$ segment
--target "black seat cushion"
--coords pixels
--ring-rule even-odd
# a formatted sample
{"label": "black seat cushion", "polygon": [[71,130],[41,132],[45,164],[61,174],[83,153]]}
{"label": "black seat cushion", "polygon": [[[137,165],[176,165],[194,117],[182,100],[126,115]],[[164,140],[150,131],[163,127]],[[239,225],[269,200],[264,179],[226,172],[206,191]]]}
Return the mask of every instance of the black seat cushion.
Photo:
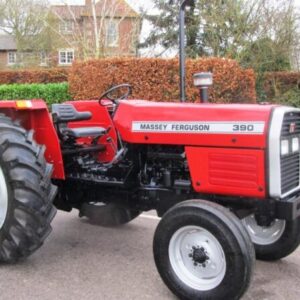
{"label": "black seat cushion", "polygon": [[80,128],[64,128],[62,131],[63,134],[68,136],[76,138],[87,137],[97,137],[105,134],[106,133],[106,129],[102,127],[84,127]]}

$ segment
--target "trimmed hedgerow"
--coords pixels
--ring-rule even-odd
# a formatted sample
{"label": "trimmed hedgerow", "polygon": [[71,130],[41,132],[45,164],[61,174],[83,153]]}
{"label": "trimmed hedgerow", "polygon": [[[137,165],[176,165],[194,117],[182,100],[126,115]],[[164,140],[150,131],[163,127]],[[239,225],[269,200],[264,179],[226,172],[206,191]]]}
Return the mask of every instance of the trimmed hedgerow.
{"label": "trimmed hedgerow", "polygon": [[[81,62],[75,62],[69,73],[70,92],[74,99],[87,99],[96,97],[109,88],[114,85],[124,83],[130,83],[133,87],[133,93],[132,98],[139,99],[145,99],[159,101],[173,101],[179,99],[179,78],[178,71],[179,67],[177,59],[129,58],[110,58]],[[187,96],[188,100],[193,102],[199,99],[199,92],[193,85],[192,77],[194,73],[206,71],[214,72],[214,85],[210,92],[210,102],[237,103],[256,103],[255,78],[254,70],[246,70],[240,67],[236,61],[228,59],[216,58],[205,58],[207,59],[187,60]]]}
{"label": "trimmed hedgerow", "polygon": [[48,69],[18,70],[14,70],[0,71],[0,84],[10,84],[19,83],[23,84],[28,83],[28,84],[35,83],[57,83],[64,82],[68,81],[68,69],[56,68]]}
{"label": "trimmed hedgerow", "polygon": [[49,106],[53,103],[58,103],[72,99],[68,91],[68,83],[53,83],[51,84],[20,84],[0,85],[0,100],[7,100],[30,99],[44,99]]}

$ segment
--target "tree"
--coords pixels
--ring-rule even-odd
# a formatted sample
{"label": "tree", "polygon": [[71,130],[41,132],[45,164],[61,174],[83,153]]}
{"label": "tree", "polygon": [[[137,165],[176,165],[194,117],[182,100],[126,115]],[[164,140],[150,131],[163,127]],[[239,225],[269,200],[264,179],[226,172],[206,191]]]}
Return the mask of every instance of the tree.
{"label": "tree", "polygon": [[[239,45],[244,42],[248,35],[253,31],[252,24],[247,20],[250,18],[249,11],[244,8],[244,1],[240,0],[230,0],[226,1],[218,0],[202,0],[197,2],[187,11],[186,24],[187,39],[186,43],[187,49],[187,56],[194,57],[206,55],[221,56],[231,56],[235,54]],[[170,4],[162,0],[154,0],[155,4],[160,13],[157,15],[151,15],[146,17],[152,24],[155,28],[146,40],[144,46],[150,46],[156,43],[161,44],[163,48],[167,49],[171,47],[177,47],[178,29],[178,17],[179,3]]]}
{"label": "tree", "polygon": [[[107,40],[109,39],[109,35],[118,34],[118,28],[129,20],[127,17],[135,17],[129,19],[131,20],[136,19],[136,24],[132,23],[133,27],[125,34],[119,37],[121,39],[127,39],[127,43],[132,45],[137,44],[138,33],[140,30],[140,20],[137,14],[133,13],[132,9],[123,1],[115,0],[103,0],[99,1],[95,0],[90,0],[88,5],[84,8],[68,4],[67,2],[64,2],[65,14],[63,17],[60,10],[51,9],[52,15],[56,18],[59,23],[63,23],[68,19],[73,25],[73,30],[67,34],[59,30],[59,28],[49,25],[52,30],[56,33],[61,42],[72,47],[76,46],[81,52],[83,59],[92,57],[97,58],[102,57],[107,55]],[[111,27],[111,32],[107,29]],[[116,51],[115,55],[119,55]]]}
{"label": "tree", "polygon": [[[186,24],[187,37],[186,41],[187,55],[190,57],[207,56],[224,56],[234,58],[240,60],[244,51],[249,45],[263,38],[269,38],[274,41],[273,45],[281,49],[280,51],[285,53],[290,56],[295,39],[295,22],[297,17],[294,11],[294,0],[279,0],[274,4],[273,0],[199,0],[187,11]],[[176,49],[178,41],[178,13],[180,0],[171,5],[163,0],[154,0],[156,8],[160,13],[156,15],[148,15],[147,18],[152,24],[154,28],[151,33],[142,46],[147,47],[152,45],[159,44],[165,50],[172,48]]]}
{"label": "tree", "polygon": [[45,22],[46,17],[47,19],[47,12],[48,12],[46,0],[0,0],[0,29],[6,33],[14,36],[16,40],[18,50],[21,51],[31,49],[39,49],[40,42],[42,38],[42,34],[46,27]]}

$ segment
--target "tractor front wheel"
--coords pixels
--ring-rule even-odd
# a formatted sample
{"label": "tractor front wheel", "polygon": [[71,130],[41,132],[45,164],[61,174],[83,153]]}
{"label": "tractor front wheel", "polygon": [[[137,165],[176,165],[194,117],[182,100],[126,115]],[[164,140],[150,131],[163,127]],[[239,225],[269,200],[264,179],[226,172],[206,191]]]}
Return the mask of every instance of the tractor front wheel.
{"label": "tractor front wheel", "polygon": [[268,226],[259,226],[253,213],[241,221],[249,233],[255,248],[256,254],[257,259],[268,261],[273,261],[278,260],[287,256],[293,252],[299,246],[300,242],[300,218],[296,219],[293,221],[288,221],[276,219]]}
{"label": "tractor front wheel", "polygon": [[0,114],[0,262],[14,262],[30,255],[41,246],[51,230],[50,223],[54,216],[56,211],[52,203],[56,189],[51,183],[52,166],[46,163],[44,156],[45,147],[36,144],[33,138],[33,131],[27,131],[2,114]]}
{"label": "tractor front wheel", "polygon": [[153,249],[156,265],[163,280],[172,292],[181,299],[239,299],[245,292],[250,282],[255,258],[255,252],[250,237],[238,218],[228,210],[219,205],[200,200],[193,200],[180,203],[169,210],[164,216],[160,222],[155,233]]}

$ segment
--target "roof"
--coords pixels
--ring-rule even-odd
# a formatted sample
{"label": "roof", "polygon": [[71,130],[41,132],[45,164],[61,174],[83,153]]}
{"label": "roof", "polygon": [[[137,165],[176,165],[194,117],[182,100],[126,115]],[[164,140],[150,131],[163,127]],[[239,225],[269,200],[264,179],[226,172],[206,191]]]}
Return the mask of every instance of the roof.
{"label": "roof", "polygon": [[[111,0],[109,1],[97,1],[96,6],[96,13],[98,17],[122,17],[126,16],[127,17],[138,18],[139,14],[124,0]],[[92,16],[92,11],[89,5],[70,5],[64,4],[66,5],[55,5],[51,6],[51,10],[58,16],[63,19],[69,20],[78,19],[84,17],[88,17]]]}
{"label": "roof", "polygon": [[14,37],[9,35],[0,35],[0,51],[7,50],[17,50],[16,42]]}

